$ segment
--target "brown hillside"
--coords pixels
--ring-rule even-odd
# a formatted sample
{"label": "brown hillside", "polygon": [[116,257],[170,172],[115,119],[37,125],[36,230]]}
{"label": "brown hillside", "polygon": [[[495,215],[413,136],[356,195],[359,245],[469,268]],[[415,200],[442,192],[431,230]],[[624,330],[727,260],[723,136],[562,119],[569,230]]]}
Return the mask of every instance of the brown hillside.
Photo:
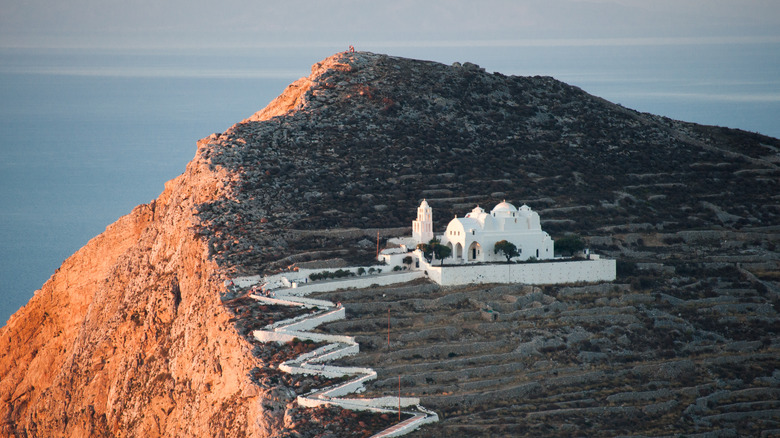
{"label": "brown hillside", "polygon": [[[734,435],[773,435],[780,427],[777,327],[780,308],[780,140],[736,130],[691,124],[630,110],[548,77],[519,77],[487,72],[473,64],[441,64],[362,52],[337,54],[313,66],[311,75],[294,83],[268,107],[225,131],[199,141],[196,155],[182,176],[168,183],[157,201],[136,208],[72,256],[0,332],[0,434],[9,436],[313,436],[334,431],[356,437],[372,433],[385,419],[332,410],[297,409],[293,396],[325,381],[280,375],[273,365],[312,346],[296,343],[280,347],[253,343],[250,331],[292,312],[258,305],[223,286],[228,275],[276,272],[294,263],[340,258],[352,263],[370,263],[374,250],[372,238],[398,235],[408,228],[420,199],[428,198],[439,231],[455,213],[461,215],[478,204],[488,208],[503,199],[535,208],[554,239],[570,232],[581,234],[593,250],[618,259],[619,281],[607,286],[438,288],[429,284],[329,294],[345,304],[350,319],[323,329],[357,336],[365,353],[345,362],[375,366],[381,375],[372,392],[392,395],[394,376],[405,375],[404,385],[440,413],[442,421],[419,432],[424,436],[467,434],[548,436],[645,434],[670,435],[724,431]],[[390,307],[399,331],[392,352],[381,351],[383,322]]]}

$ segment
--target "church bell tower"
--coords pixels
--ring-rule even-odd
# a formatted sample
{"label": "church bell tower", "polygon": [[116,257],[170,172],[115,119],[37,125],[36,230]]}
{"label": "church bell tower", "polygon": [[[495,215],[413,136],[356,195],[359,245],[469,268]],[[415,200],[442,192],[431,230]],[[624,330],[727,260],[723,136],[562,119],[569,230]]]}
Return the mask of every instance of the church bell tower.
{"label": "church bell tower", "polygon": [[424,199],[418,208],[417,213],[417,219],[413,221],[412,225],[413,231],[413,237],[417,243],[428,243],[434,236],[432,229],[432,210],[426,200]]}

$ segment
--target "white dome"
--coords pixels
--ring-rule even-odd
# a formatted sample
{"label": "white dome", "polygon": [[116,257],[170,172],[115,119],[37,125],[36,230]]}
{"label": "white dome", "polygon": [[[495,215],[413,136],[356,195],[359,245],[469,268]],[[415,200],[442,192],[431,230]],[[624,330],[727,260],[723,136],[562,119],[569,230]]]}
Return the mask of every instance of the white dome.
{"label": "white dome", "polygon": [[484,214],[484,209],[478,206],[476,206],[470,213],[466,214],[465,218],[466,217],[469,217],[476,218]]}
{"label": "white dome", "polygon": [[504,201],[495,206],[491,213],[507,212],[514,213],[512,212],[517,212],[517,210],[513,205],[509,203],[504,200]]}

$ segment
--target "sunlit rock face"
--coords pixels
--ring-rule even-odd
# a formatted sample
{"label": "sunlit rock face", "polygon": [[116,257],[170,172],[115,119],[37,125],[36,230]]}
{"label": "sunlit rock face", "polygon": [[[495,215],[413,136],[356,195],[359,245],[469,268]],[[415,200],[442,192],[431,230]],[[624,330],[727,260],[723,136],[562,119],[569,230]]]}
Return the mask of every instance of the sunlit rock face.
{"label": "sunlit rock face", "polygon": [[[315,412],[295,408],[294,396],[319,382],[278,377],[272,368],[285,351],[252,343],[247,334],[275,311],[254,307],[226,289],[223,281],[231,275],[265,272],[322,259],[358,264],[374,257],[374,238],[412,233],[408,225],[423,197],[437,210],[435,229],[444,229],[455,214],[506,200],[532,206],[553,238],[572,232],[581,234],[594,250],[620,260],[617,288],[459,291],[457,301],[425,285],[417,292],[435,295],[436,306],[410,302],[408,309],[425,308],[425,315],[410,315],[406,342],[418,349],[387,357],[379,355],[382,334],[372,332],[372,324],[338,326],[363,335],[365,355],[354,360],[386,374],[415,361],[411,391],[443,414],[441,423],[426,429],[431,434],[472,433],[518,434],[501,428],[516,423],[535,436],[563,433],[590,435],[599,424],[619,435],[642,429],[646,435],[738,428],[752,421],[753,432],[763,428],[760,417],[714,417],[719,400],[699,399],[720,390],[757,389],[743,393],[752,403],[777,385],[778,240],[779,140],[734,130],[690,124],[626,109],[551,78],[503,76],[467,63],[450,66],[362,52],[340,53],[314,65],[310,76],[295,82],[267,107],[224,132],[202,139],[184,174],[168,183],[158,199],[135,209],[71,256],[0,332],[0,435],[30,436],[272,436],[295,432],[314,435],[339,418],[340,429],[361,436],[373,422],[329,411]],[[581,396],[584,408],[568,427],[544,428],[559,423],[560,399],[519,382],[498,393],[489,382],[534,374],[545,386]],[[446,379],[471,357],[478,363],[494,333],[502,333],[501,348],[490,357],[517,352],[523,363],[510,367],[488,361],[469,375],[474,382],[465,403],[459,387]],[[684,400],[652,407],[614,413],[617,403],[641,403],[624,392],[668,389]],[[387,307],[361,303],[367,296],[337,296],[347,307],[347,316],[385,315]],[[592,369],[590,388],[575,387],[585,369]],[[483,321],[485,306],[510,316]],[[377,386],[392,393],[395,379],[378,380]],[[526,407],[535,396],[545,415]],[[443,326],[428,330],[417,322],[428,321]],[[695,383],[692,391],[679,392],[686,380]],[[410,289],[388,295],[404,301]],[[508,324],[492,332],[485,322]],[[479,416],[490,400],[491,415]],[[728,367],[713,358],[728,355]],[[448,372],[427,373],[440,365]],[[611,318],[597,319],[602,308]]]}
{"label": "sunlit rock face", "polygon": [[[15,313],[0,333],[0,388],[3,435],[42,436],[216,436],[225,431],[227,436],[262,435],[277,427],[282,417],[264,415],[263,394],[267,389],[252,384],[247,375],[255,363],[249,347],[229,321],[232,316],[219,302],[222,278],[215,263],[209,260],[205,243],[192,232],[194,206],[222,196],[226,174],[212,171],[199,156],[194,159],[182,176],[168,183],[157,201],[136,208],[64,262],[24,308]],[[286,400],[278,406],[283,413]]]}

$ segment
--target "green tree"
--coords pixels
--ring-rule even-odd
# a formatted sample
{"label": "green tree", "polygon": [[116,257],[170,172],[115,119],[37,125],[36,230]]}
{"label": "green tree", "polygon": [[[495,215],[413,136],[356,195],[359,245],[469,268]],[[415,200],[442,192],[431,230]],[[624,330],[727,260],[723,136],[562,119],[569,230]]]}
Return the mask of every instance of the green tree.
{"label": "green tree", "polygon": [[443,265],[443,260],[451,255],[452,251],[448,246],[442,245],[437,242],[434,246],[433,251],[436,258],[440,260],[440,266]]}
{"label": "green tree", "polygon": [[430,240],[427,244],[418,244],[417,249],[420,249],[428,263],[431,263],[434,257],[440,260],[440,264],[443,265],[443,260],[451,255],[452,250],[448,247],[440,244],[440,241],[434,238]]}
{"label": "green tree", "polygon": [[570,234],[555,240],[554,245],[556,251],[563,255],[567,254],[570,256],[577,252],[582,251],[585,247],[585,243],[578,235]]}
{"label": "green tree", "polygon": [[502,240],[495,243],[494,246],[496,253],[502,253],[506,258],[508,263],[511,258],[519,255],[517,248],[514,244],[506,240]]}
{"label": "green tree", "polygon": [[423,256],[429,264],[432,260],[433,254],[433,249],[431,245],[425,243],[421,243],[417,245],[417,249],[418,249],[422,252]]}

